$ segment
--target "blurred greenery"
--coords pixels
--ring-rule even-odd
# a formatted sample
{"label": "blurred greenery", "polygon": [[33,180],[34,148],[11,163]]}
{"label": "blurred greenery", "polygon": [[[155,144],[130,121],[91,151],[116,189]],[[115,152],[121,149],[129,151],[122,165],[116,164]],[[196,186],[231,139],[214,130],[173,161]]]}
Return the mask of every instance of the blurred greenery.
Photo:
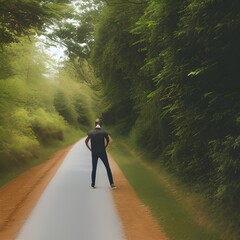
{"label": "blurred greenery", "polygon": [[[0,125],[0,181],[8,178],[9,174],[13,177],[15,172],[42,160],[45,153],[78,139],[74,131],[78,133],[87,130],[92,124],[100,112],[99,99],[98,79],[96,78],[92,68],[88,61],[87,57],[92,41],[93,24],[90,20],[94,18],[101,6],[100,2],[86,4],[77,2],[73,5],[71,0],[15,0],[11,1],[1,0],[0,19]],[[68,59],[61,63],[47,55],[43,48],[42,38],[38,38],[36,34],[51,38],[53,42],[45,40],[48,44],[44,47],[54,46],[58,42],[57,47],[66,46]],[[80,16],[76,9],[79,4],[84,10]],[[76,38],[73,40],[75,29],[77,33]]]}
{"label": "blurred greenery", "polygon": [[[216,211],[221,210],[222,217],[228,220],[224,232],[239,231],[240,215],[239,201],[240,197],[240,124],[239,62],[240,52],[240,1],[236,0],[229,2],[222,0],[184,0],[180,1],[168,0],[155,1],[137,0],[79,1],[70,6],[71,0],[15,0],[11,1],[1,0],[0,16],[0,168],[0,174],[5,173],[13,167],[20,167],[30,163],[32,158],[37,158],[44,147],[53,146],[65,141],[66,133],[71,127],[85,129],[91,125],[96,116],[101,116],[106,124],[117,132],[129,137],[133,143],[150,155],[149,161],[165,168],[191,189],[202,194]],[[44,34],[54,42],[65,47],[68,59],[57,66],[37,45],[36,34]]]}
{"label": "blurred greenery", "polygon": [[86,132],[75,128],[68,128],[66,132],[64,137],[65,137],[64,141],[59,141],[54,144],[54,145],[45,146],[41,146],[40,145],[38,154],[36,157],[32,157],[31,160],[20,166],[12,165],[11,167],[8,163],[7,167],[7,171],[1,173],[0,182],[0,186],[3,185],[12,179],[29,169],[44,162],[50,158],[52,154],[61,149],[67,146],[69,146],[73,144],[80,139],[85,136]]}
{"label": "blurred greenery", "polygon": [[54,20],[61,18],[61,15],[66,15],[72,9],[66,4],[71,2],[68,0],[10,0],[1,0],[0,17],[0,45],[1,47],[5,44],[16,42],[19,42],[19,37],[30,35],[34,35],[34,33],[45,30],[48,26],[53,24]]}
{"label": "blurred greenery", "polygon": [[[190,240],[213,240],[222,239],[223,235],[213,223],[211,227],[207,226],[207,221],[199,223],[195,214],[192,214],[190,206],[184,205],[180,198],[186,198],[187,192],[178,186],[173,187],[178,189],[176,190],[171,189],[173,184],[171,177],[165,174],[165,181],[159,177],[158,169],[152,170],[151,165],[147,161],[148,157],[135,148],[135,146],[130,143],[128,139],[124,138],[114,137],[113,141],[109,148],[111,154],[117,162],[126,177],[131,184],[141,200],[149,207],[152,213],[156,218],[159,224],[166,234],[169,239],[185,240],[189,239]],[[176,197],[173,191],[178,191],[180,196]],[[199,200],[198,202],[194,204],[199,204]],[[207,209],[203,210],[207,212]],[[161,175],[163,175],[162,170]]]}
{"label": "blurred greenery", "polygon": [[240,197],[240,158],[239,137],[240,131],[239,122],[240,102],[238,60],[240,56],[240,10],[240,2],[236,0],[229,2],[222,0],[206,0],[202,1],[190,0],[176,1],[172,0],[154,1],[131,1],[109,0],[102,11],[95,29],[95,41],[92,53],[92,60],[96,73],[102,82],[104,97],[102,105],[104,110],[103,115],[106,122],[120,133],[129,136],[135,144],[151,155],[149,161],[157,163],[165,168],[176,176],[189,187],[205,196],[213,208],[222,209],[221,214],[227,219],[226,232],[239,231],[240,215],[239,201]]}
{"label": "blurred greenery", "polygon": [[[42,152],[46,149],[56,146],[60,146],[60,142],[66,142],[66,135],[73,127],[78,133],[79,129],[85,129],[91,125],[96,115],[95,110],[98,97],[94,96],[92,89],[82,79],[76,71],[71,62],[66,62],[52,72],[51,65],[51,60],[48,55],[44,54],[36,45],[37,40],[35,38],[27,39],[23,37],[16,43],[11,43],[5,46],[0,53],[1,59],[8,56],[3,63],[7,63],[8,68],[12,71],[6,73],[0,74],[0,169],[1,180],[17,169],[23,169],[30,164],[33,160],[42,157]],[[86,73],[92,70],[86,68]]]}

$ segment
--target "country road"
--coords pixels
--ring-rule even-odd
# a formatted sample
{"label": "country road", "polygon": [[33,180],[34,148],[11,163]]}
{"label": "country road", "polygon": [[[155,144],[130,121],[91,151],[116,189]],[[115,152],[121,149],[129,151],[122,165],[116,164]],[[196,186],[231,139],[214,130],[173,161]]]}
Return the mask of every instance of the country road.
{"label": "country road", "polygon": [[90,186],[91,156],[89,150],[85,147],[83,139],[75,144],[45,190],[17,236],[15,240],[64,240],[68,239],[75,240],[124,240],[124,233],[122,229],[122,225],[115,208],[105,169],[101,161],[99,160],[97,174],[96,189],[92,189]]}

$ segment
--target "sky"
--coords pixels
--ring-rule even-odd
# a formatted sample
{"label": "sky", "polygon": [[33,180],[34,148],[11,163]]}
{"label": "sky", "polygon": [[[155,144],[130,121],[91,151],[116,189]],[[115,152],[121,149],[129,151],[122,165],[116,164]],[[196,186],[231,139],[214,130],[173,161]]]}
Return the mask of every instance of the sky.
{"label": "sky", "polygon": [[43,35],[39,35],[41,36],[37,36],[37,40],[38,40],[36,44],[37,48],[38,48],[42,51],[47,54],[54,60],[58,62],[61,62],[67,59],[67,57],[65,53],[63,52],[67,49],[64,46],[59,44],[55,43],[49,39],[45,36]]}
{"label": "sky", "polygon": [[[63,52],[67,49],[62,45],[58,44],[52,41],[43,35],[39,36],[36,38],[40,41],[37,43],[37,47],[40,47],[42,51],[43,51],[49,55],[52,59],[58,62],[61,62],[67,59],[67,57],[65,53]],[[81,0],[73,0],[71,4],[70,4],[78,14],[81,14],[82,10],[81,9],[82,4],[84,5],[90,3],[88,2],[92,0],[85,1]],[[79,25],[79,22],[75,21],[72,19],[65,19],[64,21],[77,25]],[[47,33],[51,33],[54,26],[52,28],[47,29]]]}
{"label": "sky", "polygon": [[[67,55],[64,52],[68,49],[62,45],[52,41],[50,39],[43,35],[37,37],[38,41],[36,45],[39,50],[45,53],[50,56],[50,57],[53,61],[53,66],[51,67],[52,69],[54,65],[55,71],[60,66],[62,62],[68,59]],[[76,13],[76,14],[80,14],[87,10],[89,6],[93,7],[93,0],[83,1],[85,0],[73,0],[71,4]],[[66,19],[62,21],[64,21],[70,23],[74,25],[79,25],[79,22],[75,20],[71,19]],[[49,27],[49,29],[47,29],[47,32],[50,33],[52,32],[54,28],[58,27],[57,25],[55,26]],[[45,64],[49,65],[48,63]]]}

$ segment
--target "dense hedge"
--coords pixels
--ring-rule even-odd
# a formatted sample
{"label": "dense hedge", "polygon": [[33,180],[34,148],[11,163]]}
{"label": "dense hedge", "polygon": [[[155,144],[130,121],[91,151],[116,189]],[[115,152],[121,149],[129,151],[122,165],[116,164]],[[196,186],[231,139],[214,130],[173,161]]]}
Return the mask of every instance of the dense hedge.
{"label": "dense hedge", "polygon": [[231,216],[233,225],[237,226],[240,222],[240,210],[238,206],[240,197],[240,143],[239,139],[240,129],[239,123],[240,105],[239,59],[240,55],[240,2],[236,0],[229,2],[223,0],[143,1],[124,1],[110,0],[101,15],[96,29],[95,46],[93,53],[93,61],[96,71],[102,79],[105,96],[106,107],[103,115],[107,121],[114,125],[121,125],[121,129],[128,129],[136,143],[172,171],[188,184],[205,193],[209,200],[216,205],[221,206],[227,214]]}

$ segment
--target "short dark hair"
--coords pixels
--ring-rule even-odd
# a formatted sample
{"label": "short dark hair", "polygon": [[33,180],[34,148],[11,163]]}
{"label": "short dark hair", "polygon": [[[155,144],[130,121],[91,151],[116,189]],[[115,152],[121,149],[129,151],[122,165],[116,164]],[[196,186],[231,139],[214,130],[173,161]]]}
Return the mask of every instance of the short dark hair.
{"label": "short dark hair", "polygon": [[101,119],[99,118],[98,117],[95,121],[95,125],[99,125],[98,124],[101,126],[102,126],[102,122],[103,123]]}

